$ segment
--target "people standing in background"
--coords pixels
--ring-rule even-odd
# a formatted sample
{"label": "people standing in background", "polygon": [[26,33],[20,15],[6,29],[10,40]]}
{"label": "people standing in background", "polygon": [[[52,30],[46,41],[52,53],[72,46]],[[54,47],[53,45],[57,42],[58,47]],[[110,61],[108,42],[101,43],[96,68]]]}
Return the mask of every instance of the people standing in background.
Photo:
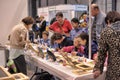
{"label": "people standing in background", "polygon": [[34,19],[31,17],[26,17],[22,19],[22,20],[18,25],[14,26],[10,34],[10,53],[9,60],[13,60],[12,63],[14,60],[15,67],[16,65],[17,71],[15,72],[21,72],[25,74],[27,74],[26,65],[25,59],[24,56],[24,52],[25,44],[31,42],[27,39],[28,35],[28,32],[29,30],[32,26],[34,22]]}
{"label": "people standing in background", "polygon": [[96,4],[92,4],[91,7],[91,14],[94,18],[92,25],[92,40],[96,42],[97,43],[99,39],[101,31],[102,31],[105,26],[105,16],[107,15],[100,10],[98,5]]}
{"label": "people standing in background", "polygon": [[57,32],[62,34],[63,35],[67,36],[65,37],[70,37],[70,32],[72,29],[72,27],[69,21],[63,18],[63,13],[62,12],[58,12],[57,14],[56,12],[56,18],[57,22],[56,20],[52,25],[50,25],[49,29],[53,31],[53,32]]}
{"label": "people standing in background", "polygon": [[79,19],[80,25],[80,27],[85,28],[89,27],[88,26],[88,16],[87,12],[83,12],[85,13],[82,13]]}
{"label": "people standing in background", "polygon": [[36,16],[35,19],[35,21],[32,27],[32,29],[35,34],[35,39],[37,39],[39,35],[40,38],[40,31],[39,27],[40,21],[39,16]]}
{"label": "people standing in background", "polygon": [[46,30],[46,21],[43,15],[41,15],[40,18],[40,22],[39,26],[40,30],[40,38],[42,38],[42,32]]}
{"label": "people standing in background", "polygon": [[94,70],[93,68],[94,78],[96,78],[103,73],[104,63],[107,56],[108,56],[107,67],[106,75],[105,80],[120,80],[120,13],[119,13],[115,11],[111,11],[109,12],[108,12],[106,17],[105,19],[107,24],[107,28],[106,26],[105,28],[102,32],[100,36],[99,46],[98,57],[97,63],[95,65]]}
{"label": "people standing in background", "polygon": [[84,29],[79,26],[79,20],[77,18],[73,18],[71,21],[71,23],[73,27],[73,28],[70,32],[70,36],[73,41],[74,37],[78,36],[80,33],[84,32],[88,33],[88,29],[87,29],[82,30]]}

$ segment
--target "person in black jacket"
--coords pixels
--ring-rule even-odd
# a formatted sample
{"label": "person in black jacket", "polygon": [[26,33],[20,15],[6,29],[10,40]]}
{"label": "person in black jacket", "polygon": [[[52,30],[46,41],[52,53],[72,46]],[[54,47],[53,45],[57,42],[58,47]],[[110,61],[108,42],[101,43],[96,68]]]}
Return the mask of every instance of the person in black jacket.
{"label": "person in black jacket", "polygon": [[41,34],[39,26],[40,22],[40,20],[39,16],[36,16],[35,19],[35,21],[32,27],[32,29],[35,34],[35,39],[39,38],[37,37],[39,36],[40,38],[40,32]]}
{"label": "person in black jacket", "polygon": [[46,19],[45,21],[44,16],[41,15],[40,18],[40,26],[39,24],[41,35],[40,33],[40,38],[42,38],[42,32],[46,30]]}
{"label": "person in black jacket", "polygon": [[67,37],[66,37],[59,33],[54,33],[51,38],[53,42],[58,44],[58,48],[61,49],[66,46],[70,46],[73,45],[73,41],[71,40]]}

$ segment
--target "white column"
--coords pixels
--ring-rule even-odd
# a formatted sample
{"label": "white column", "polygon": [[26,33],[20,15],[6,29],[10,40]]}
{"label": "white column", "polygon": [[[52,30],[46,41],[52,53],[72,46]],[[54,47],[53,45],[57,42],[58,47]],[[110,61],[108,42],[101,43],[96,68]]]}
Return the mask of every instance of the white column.
{"label": "white column", "polygon": [[91,0],[89,0],[89,59],[91,59]]}

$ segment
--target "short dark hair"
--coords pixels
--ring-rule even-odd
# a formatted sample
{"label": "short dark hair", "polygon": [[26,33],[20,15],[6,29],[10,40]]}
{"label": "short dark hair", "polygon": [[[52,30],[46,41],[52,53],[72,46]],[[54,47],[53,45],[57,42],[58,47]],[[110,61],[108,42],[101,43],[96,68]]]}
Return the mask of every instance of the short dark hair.
{"label": "short dark hair", "polygon": [[62,34],[58,33],[54,33],[51,37],[50,42],[52,46],[55,42],[55,40],[63,39],[62,38]]}
{"label": "short dark hair", "polygon": [[89,35],[87,33],[83,32],[77,37],[79,37],[83,40],[86,40],[86,45],[88,45],[89,41]]}
{"label": "short dark hair", "polygon": [[119,13],[116,11],[111,11],[109,12],[108,12],[105,18],[105,21],[108,25],[108,21],[111,23],[113,23],[117,21],[120,21],[120,13]]}
{"label": "short dark hair", "polygon": [[99,6],[96,4],[91,4],[94,5],[93,7],[94,11],[95,9],[99,10]]}
{"label": "short dark hair", "polygon": [[42,35],[43,34],[44,34],[48,36],[49,36],[49,32],[47,31],[43,31]]}
{"label": "short dark hair", "polygon": [[59,33],[54,33],[52,36],[54,40],[58,40],[62,39],[63,35]]}
{"label": "short dark hair", "polygon": [[33,24],[34,23],[34,19],[31,17],[29,16],[24,18],[23,17],[22,22],[25,23],[27,25]]}
{"label": "short dark hair", "polygon": [[94,6],[94,10],[95,9],[99,10],[99,6]]}
{"label": "short dark hair", "polygon": [[79,25],[79,21],[78,18],[72,18],[71,22],[78,23]]}
{"label": "short dark hair", "polygon": [[82,13],[80,17],[84,16],[82,15],[87,15],[87,12],[86,11]]}
{"label": "short dark hair", "polygon": [[58,16],[63,17],[63,13],[61,12],[57,12],[55,16]]}

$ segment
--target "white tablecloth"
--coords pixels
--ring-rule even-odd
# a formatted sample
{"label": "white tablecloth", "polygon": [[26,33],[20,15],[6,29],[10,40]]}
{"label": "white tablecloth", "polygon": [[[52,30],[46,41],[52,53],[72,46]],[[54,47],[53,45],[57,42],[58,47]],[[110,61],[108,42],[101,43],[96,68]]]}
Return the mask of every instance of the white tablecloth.
{"label": "white tablecloth", "polygon": [[32,64],[39,67],[40,68],[47,71],[52,74],[58,77],[63,80],[104,80],[105,74],[104,72],[100,77],[99,77],[96,79],[93,78],[92,70],[90,73],[79,75],[72,73],[73,68],[72,68],[69,66],[64,66],[60,64],[59,64],[56,62],[51,62],[44,59],[38,58],[40,57],[34,56],[26,55],[26,60],[28,61]]}

